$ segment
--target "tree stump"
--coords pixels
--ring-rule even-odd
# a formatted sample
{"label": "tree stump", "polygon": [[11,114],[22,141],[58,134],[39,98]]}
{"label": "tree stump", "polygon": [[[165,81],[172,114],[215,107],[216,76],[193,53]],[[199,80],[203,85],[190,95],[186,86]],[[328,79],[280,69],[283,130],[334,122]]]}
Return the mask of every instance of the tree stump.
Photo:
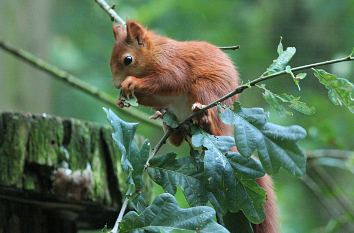
{"label": "tree stump", "polygon": [[[125,178],[120,169],[120,154],[116,148],[111,137],[112,131],[110,127],[82,121],[75,119],[64,119],[53,116],[24,113],[0,112],[0,233],[9,232],[13,233],[22,232],[30,233],[51,232],[75,232],[79,229],[101,229],[105,224],[112,225],[121,204],[122,195],[120,191],[124,189]],[[82,198],[71,198],[69,193],[54,194],[54,186],[55,172],[63,168],[67,171],[80,174],[84,170],[90,170],[90,183],[87,195]]]}

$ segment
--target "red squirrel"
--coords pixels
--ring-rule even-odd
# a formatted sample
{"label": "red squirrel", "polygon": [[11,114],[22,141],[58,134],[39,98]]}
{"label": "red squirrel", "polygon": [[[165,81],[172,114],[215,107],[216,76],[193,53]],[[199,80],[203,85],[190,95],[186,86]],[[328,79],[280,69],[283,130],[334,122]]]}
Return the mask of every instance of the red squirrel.
{"label": "red squirrel", "polygon": [[[114,25],[113,30],[115,41],[110,63],[115,88],[121,89],[127,97],[135,94],[139,104],[152,107],[156,110],[165,109],[175,114],[179,120],[183,120],[193,112],[214,101],[237,88],[239,80],[237,71],[230,58],[217,47],[207,42],[193,41],[180,42],[154,33],[135,21],[131,20],[124,25]],[[277,233],[277,225],[275,197],[272,187],[272,179],[267,175],[257,180],[258,184],[266,190],[267,200],[264,205],[266,214],[265,220],[260,224],[254,226],[255,233]],[[214,107],[192,120],[206,131],[214,135],[223,135],[232,136],[232,126],[224,125],[218,116],[217,109]],[[182,143],[186,135],[183,130],[175,130],[169,139],[172,144],[178,146]],[[237,99],[237,95],[226,100],[221,104],[232,105]],[[117,104],[121,107],[125,106],[119,98]],[[155,116],[159,117],[159,111]]]}

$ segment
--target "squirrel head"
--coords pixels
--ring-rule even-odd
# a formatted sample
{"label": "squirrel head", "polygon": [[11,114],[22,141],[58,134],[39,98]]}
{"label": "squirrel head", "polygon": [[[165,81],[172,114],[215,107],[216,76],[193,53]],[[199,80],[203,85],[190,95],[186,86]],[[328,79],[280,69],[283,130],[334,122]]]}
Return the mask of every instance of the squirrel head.
{"label": "squirrel head", "polygon": [[121,84],[127,76],[134,76],[136,77],[143,76],[149,61],[151,46],[151,42],[149,38],[147,29],[135,21],[130,20],[126,23],[126,27],[123,25],[113,25],[113,32],[115,41],[110,63],[112,73],[115,87],[119,89]]}

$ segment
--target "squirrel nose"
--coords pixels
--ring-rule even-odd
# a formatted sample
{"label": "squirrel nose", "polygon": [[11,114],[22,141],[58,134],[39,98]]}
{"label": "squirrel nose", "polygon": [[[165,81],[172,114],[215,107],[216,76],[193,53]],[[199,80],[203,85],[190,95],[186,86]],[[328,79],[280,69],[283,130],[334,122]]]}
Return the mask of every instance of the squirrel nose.
{"label": "squirrel nose", "polygon": [[114,82],[114,86],[116,89],[120,89],[121,87],[122,86],[120,81],[115,79],[112,81]]}
{"label": "squirrel nose", "polygon": [[121,83],[119,84],[114,83],[114,85],[116,89],[120,89],[122,87]]}

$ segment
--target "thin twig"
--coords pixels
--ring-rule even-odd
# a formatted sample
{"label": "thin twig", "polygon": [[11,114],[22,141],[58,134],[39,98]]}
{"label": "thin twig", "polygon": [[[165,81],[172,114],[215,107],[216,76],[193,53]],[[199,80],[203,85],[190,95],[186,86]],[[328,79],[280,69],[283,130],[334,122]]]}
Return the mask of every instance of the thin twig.
{"label": "thin twig", "polygon": [[[110,6],[103,0],[95,0],[95,1],[109,16],[111,20],[112,21],[125,25],[126,23],[114,10],[116,6],[115,5],[111,6]],[[239,44],[234,46],[223,46],[217,47],[223,50],[236,50],[240,48]]]}
{"label": "thin twig", "polygon": [[110,17],[111,21],[125,25],[126,24],[124,20],[113,10],[115,8],[115,4],[114,7],[109,6],[104,0],[95,0],[95,1]]}
{"label": "thin twig", "polygon": [[354,153],[353,151],[339,150],[329,149],[331,150],[325,149],[322,150],[306,151],[308,161],[309,160],[310,160],[324,157],[340,159],[349,159],[350,157],[354,157]]}
{"label": "thin twig", "polygon": [[119,225],[123,218],[123,216],[129,202],[131,196],[126,196],[126,197],[123,203],[122,208],[121,208],[117,219],[115,223],[114,227],[111,232],[116,233],[117,233],[119,226]]}
{"label": "thin twig", "polygon": [[217,48],[224,50],[236,50],[240,48],[240,46],[238,45],[234,45],[236,46],[220,46]]}
{"label": "thin twig", "polygon": [[19,49],[11,45],[0,40],[0,48],[6,51],[20,59],[35,67],[68,84],[88,94],[110,106],[122,112],[159,129],[162,127],[159,121],[152,121],[148,119],[148,115],[141,112],[137,110],[132,108],[128,109],[124,109],[118,108],[116,104],[115,99],[106,93],[101,91],[96,87],[89,84],[85,82],[65,71],[55,66],[48,63],[26,51],[22,49]]}
{"label": "thin twig", "polygon": [[[287,73],[288,72],[284,70],[270,75],[263,76],[263,75],[256,79],[246,84],[240,86],[233,91],[227,94],[219,99],[199,110],[194,112],[185,119],[179,123],[178,127],[188,122],[193,118],[210,108],[217,106],[218,104],[235,95],[243,92],[244,90],[256,85],[257,83],[276,77]],[[308,69],[320,66],[337,63],[347,61],[353,61],[354,57],[348,56],[347,57],[321,62],[301,66],[297,67],[291,69],[292,72]],[[166,131],[164,135],[157,144],[153,150],[153,155],[149,157],[153,157],[158,151],[161,147],[165,143],[167,139],[171,134],[172,129],[171,128]],[[149,159],[146,163],[147,167],[149,163]]]}
{"label": "thin twig", "polygon": [[316,197],[319,201],[323,207],[331,216],[335,218],[336,217],[340,214],[338,209],[329,202],[329,200],[324,197],[322,193],[321,189],[315,181],[308,175],[304,175],[301,179],[303,182]]}
{"label": "thin twig", "polygon": [[326,188],[328,189],[330,193],[331,193],[338,204],[338,205],[342,207],[343,211],[343,212],[347,212],[349,214],[354,217],[354,209],[352,208],[353,204],[352,201],[348,200],[348,199],[344,193],[338,190],[337,185],[333,178],[325,171],[321,167],[312,165],[313,170],[317,173],[318,177]]}

